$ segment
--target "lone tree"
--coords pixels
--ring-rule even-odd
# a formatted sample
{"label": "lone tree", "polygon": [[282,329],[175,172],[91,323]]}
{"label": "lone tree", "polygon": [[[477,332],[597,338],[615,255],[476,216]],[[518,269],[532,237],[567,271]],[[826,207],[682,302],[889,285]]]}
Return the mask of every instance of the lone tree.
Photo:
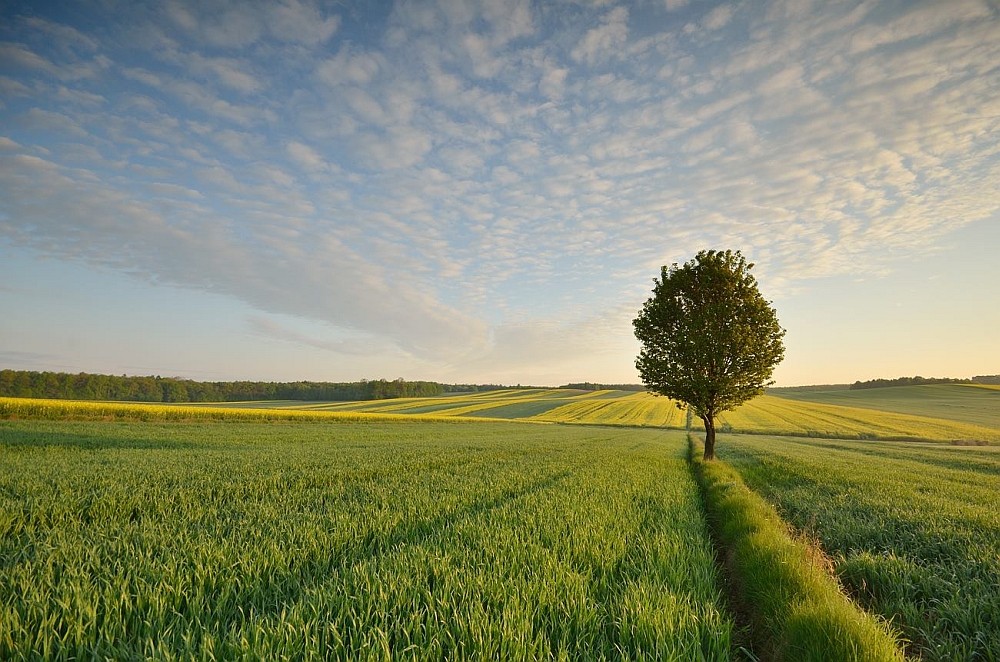
{"label": "lone tree", "polygon": [[694,259],[681,266],[662,267],[660,278],[654,280],[653,296],[647,300],[633,323],[636,336],[642,344],[636,366],[645,385],[653,392],[674,399],[682,409],[686,406],[702,419],[706,431],[704,459],[714,459],[716,416],[762,393],[765,386],[770,385],[773,371],[784,355],[783,330],[770,303],[763,298],[750,271],[754,265],[747,262],[740,252],[708,250],[699,252]]}

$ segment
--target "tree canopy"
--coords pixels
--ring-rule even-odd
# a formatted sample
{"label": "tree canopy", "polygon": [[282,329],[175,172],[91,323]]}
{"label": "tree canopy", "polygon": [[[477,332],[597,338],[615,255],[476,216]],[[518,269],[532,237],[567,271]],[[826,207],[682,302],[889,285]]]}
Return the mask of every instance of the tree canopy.
{"label": "tree canopy", "polygon": [[770,385],[774,368],[784,357],[783,330],[779,324],[775,310],[759,291],[756,280],[750,272],[753,267],[739,251],[700,251],[690,262],[662,267],[660,278],[654,280],[653,296],[647,300],[633,323],[635,334],[642,345],[635,364],[649,391],[674,399],[682,407],[687,406],[704,422],[706,430],[705,459],[712,459],[714,455],[716,416],[762,393],[765,386]]}

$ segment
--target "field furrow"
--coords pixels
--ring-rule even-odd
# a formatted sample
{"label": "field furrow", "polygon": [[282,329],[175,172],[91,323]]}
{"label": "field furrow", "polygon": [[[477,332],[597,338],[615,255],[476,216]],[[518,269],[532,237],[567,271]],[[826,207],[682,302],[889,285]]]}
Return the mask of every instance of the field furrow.
{"label": "field furrow", "polygon": [[816,538],[833,558],[839,578],[864,605],[891,620],[911,640],[911,651],[927,660],[994,660],[1000,648],[1000,516],[996,503],[1000,488],[1000,453],[996,447],[974,448],[909,443],[807,440],[726,435],[720,445],[726,458],[739,469],[747,483],[777,505],[787,519]]}

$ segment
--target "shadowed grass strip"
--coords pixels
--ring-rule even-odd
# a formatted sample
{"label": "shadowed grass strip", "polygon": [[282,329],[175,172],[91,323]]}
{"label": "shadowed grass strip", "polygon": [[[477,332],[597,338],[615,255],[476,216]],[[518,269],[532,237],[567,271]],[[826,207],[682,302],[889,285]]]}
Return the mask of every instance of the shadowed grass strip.
{"label": "shadowed grass strip", "polygon": [[807,662],[864,662],[905,660],[903,653],[887,624],[868,614],[848,600],[829,571],[828,564],[820,551],[806,542],[792,537],[787,526],[772,507],[747,487],[734,469],[720,461],[703,462],[700,443],[689,437],[695,475],[702,488],[710,523],[722,549],[736,606],[749,622],[755,650],[767,659]]}

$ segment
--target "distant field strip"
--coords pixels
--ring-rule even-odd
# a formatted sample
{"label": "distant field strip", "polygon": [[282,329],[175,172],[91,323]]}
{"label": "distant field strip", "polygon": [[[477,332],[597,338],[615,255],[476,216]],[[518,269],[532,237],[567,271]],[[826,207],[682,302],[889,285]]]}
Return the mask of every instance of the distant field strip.
{"label": "distant field strip", "polygon": [[850,407],[792,400],[780,397],[764,395],[749,402],[731,412],[725,412],[719,416],[720,427],[729,426],[732,431],[739,432],[866,438],[899,439],[920,439],[950,441],[963,440],[989,442],[1000,442],[1000,429],[928,417],[856,407]]}
{"label": "distant field strip", "polygon": [[312,405],[309,409],[318,409],[364,411],[378,413],[423,414],[431,413],[443,416],[472,416],[510,419],[527,417],[560,406],[568,401],[589,399],[616,392],[610,391],[582,391],[567,389],[520,389],[492,391],[470,394],[461,394],[427,398],[411,398],[325,405]]}
{"label": "distant field strip", "polygon": [[202,421],[265,422],[270,421],[325,422],[420,420],[430,422],[454,422],[472,420],[453,416],[445,417],[417,417],[352,410],[334,411],[316,411],[293,409],[285,407],[252,408],[240,403],[231,403],[237,406],[221,406],[156,404],[5,398],[0,397],[0,419],[85,420],[170,421]]}
{"label": "distant field strip", "polygon": [[483,422],[475,425],[369,422],[321,424],[4,421],[0,432],[0,659],[585,659],[728,660],[733,624],[722,608],[714,560],[696,484],[687,466],[682,434],[659,431]]}
{"label": "distant field strip", "polygon": [[[1000,442],[1000,427],[989,427],[950,420],[856,407],[847,407],[800,401],[765,395],[752,400],[734,411],[721,413],[718,420],[719,427],[738,432],[803,435],[856,438],[915,439],[958,441]],[[574,401],[531,416],[528,420],[555,422],[669,427],[680,428],[685,425],[686,413],[675,406],[673,401],[646,393],[633,393],[612,399],[594,399]],[[695,417],[694,428],[703,429],[700,420]]]}
{"label": "distant field strip", "polygon": [[[71,403],[67,401],[0,399],[0,417],[45,417],[41,410],[62,411],[69,417],[161,419],[208,418],[240,420],[308,420],[308,416],[339,416],[346,419],[361,416],[415,417],[426,420],[466,419],[503,419],[535,422],[684,428],[687,415],[669,399],[642,392],[553,389],[506,389],[484,392],[431,397],[324,403],[287,401],[224,403],[208,405],[133,405],[125,403]],[[996,389],[947,384],[947,390],[932,386],[907,387],[892,394],[873,393],[864,408],[809,401],[805,397],[828,397],[811,392],[795,397],[763,395],[730,412],[721,413],[717,422],[721,431],[840,438],[953,441],[971,443],[1000,443],[1000,425],[984,425],[968,422],[974,419],[988,423],[1000,418],[1000,390]],[[878,409],[880,402],[888,408],[926,410],[928,415]],[[702,430],[700,419],[693,419],[695,429]],[[828,392],[830,398],[848,397],[833,394],[842,392]],[[129,407],[139,407],[130,415]],[[849,396],[853,402],[862,396]]]}
{"label": "distant field strip", "polygon": [[563,405],[531,417],[532,420],[566,423],[582,423],[614,425],[669,427],[684,427],[686,416],[685,412],[680,410],[673,401],[641,392],[626,395],[613,399],[592,399]]}
{"label": "distant field strip", "polygon": [[787,391],[776,393],[780,397],[792,400],[872,409],[924,416],[995,428],[1000,428],[1000,386],[972,384],[941,384],[917,386],[864,389],[841,389],[826,391]]}
{"label": "distant field strip", "polygon": [[1000,493],[1000,447],[970,448],[908,443],[810,440],[724,435],[719,442],[720,454],[740,471],[746,483],[777,505],[782,514],[798,528],[809,531],[833,557],[837,573],[852,593],[867,607],[889,619],[912,641],[911,652],[930,662],[997,660],[1000,653],[1000,511],[997,500]]}

